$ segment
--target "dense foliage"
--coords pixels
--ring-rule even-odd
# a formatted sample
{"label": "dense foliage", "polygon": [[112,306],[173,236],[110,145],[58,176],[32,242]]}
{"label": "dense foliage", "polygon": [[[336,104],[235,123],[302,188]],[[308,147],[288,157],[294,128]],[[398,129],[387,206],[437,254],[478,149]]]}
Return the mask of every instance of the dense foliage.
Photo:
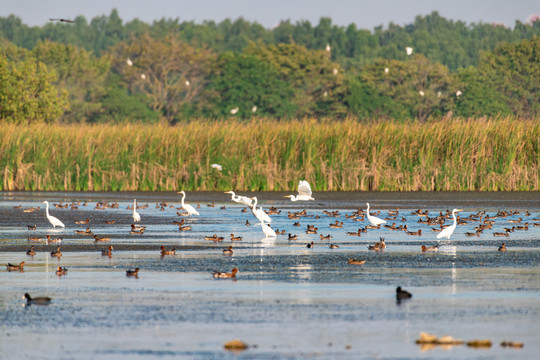
{"label": "dense foliage", "polygon": [[[316,26],[304,21],[293,24],[285,20],[272,30],[241,19],[234,21],[196,23],[165,19],[149,24],[136,20],[124,24],[114,9],[109,16],[96,17],[89,22],[81,15],[71,23],[49,23],[41,27],[28,27],[16,16],[0,17],[0,119],[16,123],[35,121],[90,122],[135,121],[154,122],[164,119],[171,123],[193,118],[264,117],[281,119],[310,117],[339,119],[351,114],[360,118],[417,119],[422,121],[452,112],[463,117],[498,116],[515,115],[525,119],[538,117],[540,110],[540,20],[530,25],[517,22],[513,28],[490,24],[466,24],[445,19],[435,12],[427,16],[418,16],[412,25],[400,26],[394,24],[369,30],[333,25],[330,19],[322,17]],[[406,54],[405,47],[414,49],[411,55]]]}

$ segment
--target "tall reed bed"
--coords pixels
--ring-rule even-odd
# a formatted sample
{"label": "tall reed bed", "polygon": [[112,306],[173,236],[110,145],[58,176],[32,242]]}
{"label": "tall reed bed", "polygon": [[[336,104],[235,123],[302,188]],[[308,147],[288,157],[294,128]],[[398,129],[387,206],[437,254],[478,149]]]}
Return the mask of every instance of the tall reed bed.
{"label": "tall reed bed", "polygon": [[[3,124],[0,128],[0,189],[5,190],[93,190],[97,191],[166,190],[295,190],[299,179],[307,179],[315,190],[410,191],[469,191],[540,190],[539,163],[540,122],[507,118],[475,120],[449,119],[425,123],[411,122],[359,122],[353,119],[341,121],[318,121],[310,119],[286,122],[266,120],[213,122],[205,121],[184,123],[175,126],[130,124],[126,125],[54,125],[38,124],[27,126]],[[222,173],[210,167],[213,162],[223,165]]]}

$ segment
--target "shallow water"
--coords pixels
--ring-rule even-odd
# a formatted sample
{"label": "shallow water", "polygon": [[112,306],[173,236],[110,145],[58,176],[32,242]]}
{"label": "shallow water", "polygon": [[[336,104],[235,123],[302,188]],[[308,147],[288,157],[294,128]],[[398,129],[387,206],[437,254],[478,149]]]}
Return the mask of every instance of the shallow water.
{"label": "shallow water", "polygon": [[[175,208],[156,208],[156,204],[165,200],[179,208],[179,195],[171,193],[14,193],[0,193],[0,264],[26,262],[25,272],[0,271],[0,357],[58,359],[134,359],[153,358],[222,359],[435,358],[439,359],[534,358],[540,349],[538,338],[540,311],[540,227],[533,227],[540,215],[540,193],[315,193],[316,202],[294,204],[279,193],[255,193],[266,210],[275,205],[282,213],[272,216],[273,227],[299,236],[298,240],[288,241],[286,234],[267,240],[250,212],[241,212],[242,207],[231,202],[229,195],[218,193],[187,193],[187,203],[200,204],[200,216],[186,219],[194,230],[182,232],[171,221],[180,219]],[[478,237],[465,237],[478,222],[458,226],[451,240],[438,241],[430,226],[417,223],[419,216],[409,214],[420,207],[434,214],[455,207],[463,208],[462,218],[482,210],[493,216],[498,210],[517,210],[521,214],[495,220],[495,226]],[[388,221],[424,232],[419,236],[410,236],[402,231],[370,230],[359,237],[345,235],[367,225],[344,217],[368,202],[383,217],[396,206],[407,221]],[[490,339],[494,345],[488,349],[475,349],[463,346],[425,350],[414,343],[421,331],[465,340]],[[67,228],[52,230],[45,217],[43,199],[52,203],[89,200],[88,204],[75,210],[50,208],[50,213],[65,222]],[[143,235],[130,235],[132,197],[149,207],[138,210],[147,229]],[[28,236],[62,237],[62,257],[58,260],[48,255],[57,245],[28,241]],[[110,236],[114,249],[112,258],[100,254],[110,243],[95,243],[92,237],[74,234],[88,227],[98,236]],[[493,237],[492,233],[516,225],[509,221],[520,218],[529,223],[529,231],[515,231],[506,238]],[[237,355],[223,350],[223,343],[238,337],[252,346]],[[54,298],[50,306],[24,306],[23,293]],[[212,270],[230,271],[234,266],[240,269],[237,280],[211,278]],[[396,304],[395,287],[399,285],[413,293],[413,298]],[[509,349],[498,346],[503,339],[525,342],[524,349]],[[320,234],[334,236],[330,241],[305,233],[307,224],[317,225]],[[367,246],[377,241],[384,236],[387,246],[384,252],[368,251]],[[119,202],[119,209],[94,210],[97,201]],[[304,209],[312,216],[290,221],[286,213]],[[438,253],[420,253],[420,245],[441,244]],[[160,257],[159,245],[177,249],[177,255]],[[140,267],[139,278],[126,278],[125,269]],[[216,234],[225,238],[223,242],[204,241],[203,236]],[[367,260],[363,266],[347,265],[349,257]],[[69,268],[68,274],[59,278],[54,271],[58,265]],[[221,250],[232,243],[234,256],[224,257]],[[31,258],[24,253],[33,244],[38,254]],[[340,217],[328,217],[323,210],[339,210]],[[23,209],[40,205],[40,211],[24,214]],[[230,233],[244,237],[242,241],[230,243]],[[72,221],[90,218],[89,225],[75,225]],[[501,242],[507,242],[507,253],[496,251]],[[328,226],[337,220],[344,222],[339,230]],[[111,218],[117,221],[111,226],[103,222]],[[37,230],[31,232],[26,226],[37,224]],[[339,249],[328,249],[330,243],[339,244]],[[316,244],[311,250],[305,247],[311,240]]]}

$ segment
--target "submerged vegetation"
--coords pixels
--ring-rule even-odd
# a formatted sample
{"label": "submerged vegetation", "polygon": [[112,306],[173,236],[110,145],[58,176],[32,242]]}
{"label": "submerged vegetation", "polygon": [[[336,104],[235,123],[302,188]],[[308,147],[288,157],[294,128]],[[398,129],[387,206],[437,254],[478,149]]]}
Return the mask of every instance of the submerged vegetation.
{"label": "submerged vegetation", "polygon": [[[456,117],[424,122],[406,121],[363,122],[350,118],[340,121],[331,121],[310,119],[279,122],[268,119],[184,122],[173,126],[161,124],[96,124],[61,125],[40,123],[27,126],[4,123],[0,129],[0,190],[76,190],[114,191],[231,190],[294,190],[300,178],[308,180],[316,191],[483,191],[540,190],[539,167],[540,123],[534,120],[523,120],[510,117],[499,119],[464,120]],[[221,172],[211,167],[211,163],[218,163],[224,167]]]}

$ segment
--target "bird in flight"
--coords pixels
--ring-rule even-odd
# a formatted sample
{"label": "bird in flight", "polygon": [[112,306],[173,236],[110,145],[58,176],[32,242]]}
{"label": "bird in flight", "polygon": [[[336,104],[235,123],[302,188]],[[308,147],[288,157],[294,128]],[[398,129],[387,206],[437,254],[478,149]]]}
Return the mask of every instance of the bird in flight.
{"label": "bird in flight", "polygon": [[69,19],[59,18],[49,18],[49,21],[57,21],[69,23],[74,23],[75,21]]}

